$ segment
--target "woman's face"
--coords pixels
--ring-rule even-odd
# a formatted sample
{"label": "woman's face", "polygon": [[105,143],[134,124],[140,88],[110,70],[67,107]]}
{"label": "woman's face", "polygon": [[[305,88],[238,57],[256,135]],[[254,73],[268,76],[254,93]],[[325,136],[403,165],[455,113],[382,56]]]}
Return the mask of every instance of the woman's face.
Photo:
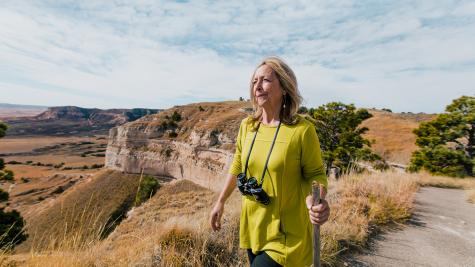
{"label": "woman's face", "polygon": [[269,108],[276,109],[280,107],[282,103],[283,93],[280,83],[276,75],[272,69],[266,65],[261,65],[256,71],[253,78],[253,93],[255,98],[258,105],[259,106],[265,109]]}

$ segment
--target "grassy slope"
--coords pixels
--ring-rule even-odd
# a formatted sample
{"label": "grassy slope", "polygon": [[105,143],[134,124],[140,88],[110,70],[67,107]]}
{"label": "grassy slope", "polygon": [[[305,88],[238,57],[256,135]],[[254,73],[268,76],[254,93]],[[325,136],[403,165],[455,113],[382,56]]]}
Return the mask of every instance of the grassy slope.
{"label": "grassy slope", "polygon": [[436,117],[435,115],[429,114],[409,114],[393,113],[375,110],[369,110],[373,117],[363,122],[362,126],[370,128],[365,137],[376,142],[372,145],[372,149],[386,160],[402,164],[408,164],[412,153],[417,147],[415,144],[416,136],[412,133],[413,129],[417,128],[420,122],[431,120]]}
{"label": "grassy slope", "polygon": [[[90,266],[94,264],[102,266],[130,266],[134,264],[142,266],[247,266],[246,258],[243,251],[238,249],[238,232],[240,204],[240,196],[235,192],[226,205],[226,211],[223,217],[223,229],[215,234],[208,226],[208,214],[215,196],[212,192],[186,181],[179,181],[165,186],[147,203],[133,211],[132,216],[123,222],[108,239],[91,245],[81,250],[70,250],[60,249],[47,254],[31,254],[24,262],[26,266],[40,266],[44,265],[55,266]],[[410,174],[392,173],[383,173],[370,175],[346,176],[331,185],[328,197],[332,210],[329,222],[322,227],[322,260],[327,264],[341,263],[341,252],[354,247],[366,245],[371,232],[389,223],[403,221],[409,217],[413,202],[414,194],[418,187],[415,176]]]}
{"label": "grassy slope", "polygon": [[29,239],[18,247],[17,251],[25,251],[30,249],[39,250],[58,246],[63,247],[77,247],[84,243],[83,240],[95,240],[97,236],[113,214],[117,215],[117,211],[131,205],[135,195],[140,177],[136,175],[123,174],[115,171],[105,170],[97,174],[89,180],[79,184],[70,191],[54,200],[54,203],[36,216],[30,219],[27,224],[27,231],[29,234]]}

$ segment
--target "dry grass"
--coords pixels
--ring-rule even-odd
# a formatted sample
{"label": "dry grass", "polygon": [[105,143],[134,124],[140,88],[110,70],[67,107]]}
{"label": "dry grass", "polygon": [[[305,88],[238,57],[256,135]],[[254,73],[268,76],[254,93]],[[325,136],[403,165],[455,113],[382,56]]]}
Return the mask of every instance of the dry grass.
{"label": "dry grass", "polygon": [[370,140],[375,140],[375,144],[372,144],[372,149],[386,160],[403,164],[408,164],[411,157],[412,152],[418,148],[415,144],[416,136],[412,133],[413,129],[417,128],[420,122],[430,120],[436,117],[432,114],[410,114],[392,113],[375,110],[369,110],[373,117],[363,122],[362,126],[370,128],[366,135],[364,136]]}
{"label": "dry grass", "polygon": [[353,175],[346,176],[335,182],[330,183],[331,187],[329,192],[328,199],[330,203],[332,212],[328,223],[322,227],[322,261],[330,266],[339,263],[341,252],[349,249],[353,247],[361,247],[365,246],[371,233],[377,230],[382,226],[392,222],[401,222],[409,218],[413,205],[414,196],[418,186],[410,174],[391,172],[384,173]]}
{"label": "dry grass", "polygon": [[417,174],[414,174],[417,178],[418,183],[422,186],[431,186],[443,188],[463,189],[466,190],[466,197],[467,201],[471,203],[475,203],[475,178],[468,177],[464,178],[457,178],[442,176],[434,176],[426,172],[422,172]]}
{"label": "dry grass", "polygon": [[28,220],[26,225],[29,238],[16,249],[20,252],[49,250],[61,247],[81,249],[84,244],[92,242],[97,239],[98,233],[102,232],[104,225],[111,222],[111,217],[117,217],[120,210],[125,210],[133,203],[139,179],[137,175],[124,174],[114,171],[106,170],[78,185],[73,189],[60,196],[49,205]]}
{"label": "dry grass", "polygon": [[[226,213],[223,217],[223,229],[215,234],[208,226],[208,215],[216,194],[188,181],[178,181],[164,186],[148,202],[132,211],[127,219],[105,240],[92,242],[76,249],[56,247],[48,252],[33,252],[16,261],[25,266],[236,266],[247,266],[246,252],[238,248],[238,238],[240,203],[240,196],[235,192],[226,205]],[[392,222],[402,222],[410,216],[414,195],[418,187],[413,175],[389,172],[380,174],[351,175],[332,182],[328,197],[332,210],[329,222],[322,227],[322,261],[328,265],[334,265],[340,262],[342,251],[359,246],[365,246],[371,233],[385,225]]]}

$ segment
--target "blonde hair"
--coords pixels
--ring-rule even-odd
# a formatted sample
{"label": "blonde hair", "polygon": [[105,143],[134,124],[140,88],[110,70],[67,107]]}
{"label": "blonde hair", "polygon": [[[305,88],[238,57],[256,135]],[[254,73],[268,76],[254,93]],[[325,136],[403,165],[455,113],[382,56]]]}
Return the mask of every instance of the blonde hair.
{"label": "blonde hair", "polygon": [[284,124],[291,125],[298,123],[300,117],[297,114],[298,109],[302,101],[302,97],[299,92],[296,77],[292,69],[280,58],[274,56],[265,58],[255,69],[251,78],[250,85],[250,99],[254,109],[254,113],[248,121],[252,125],[256,126],[256,122],[260,121],[262,117],[262,108],[259,107],[253,93],[253,81],[255,73],[259,67],[266,65],[270,67],[279,80],[280,85],[284,92],[281,111],[280,112],[280,119]]}

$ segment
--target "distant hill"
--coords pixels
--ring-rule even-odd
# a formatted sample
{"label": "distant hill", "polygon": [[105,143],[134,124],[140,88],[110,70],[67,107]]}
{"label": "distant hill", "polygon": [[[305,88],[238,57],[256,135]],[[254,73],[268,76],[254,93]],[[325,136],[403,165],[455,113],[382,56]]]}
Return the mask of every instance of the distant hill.
{"label": "distant hill", "polygon": [[124,123],[133,121],[146,115],[155,114],[162,110],[156,109],[146,109],[142,108],[126,109],[109,109],[105,110],[94,108],[84,108],[73,106],[61,106],[59,107],[50,107],[41,113],[34,116],[22,117],[8,117],[3,119],[9,126],[6,136],[43,135],[66,135],[89,134],[93,135],[98,134],[107,134],[109,129],[113,127]]}
{"label": "distant hill", "polygon": [[0,103],[0,119],[15,117],[21,117],[34,116],[43,112],[48,108],[47,106],[31,105],[24,105],[14,104],[4,103]]}

